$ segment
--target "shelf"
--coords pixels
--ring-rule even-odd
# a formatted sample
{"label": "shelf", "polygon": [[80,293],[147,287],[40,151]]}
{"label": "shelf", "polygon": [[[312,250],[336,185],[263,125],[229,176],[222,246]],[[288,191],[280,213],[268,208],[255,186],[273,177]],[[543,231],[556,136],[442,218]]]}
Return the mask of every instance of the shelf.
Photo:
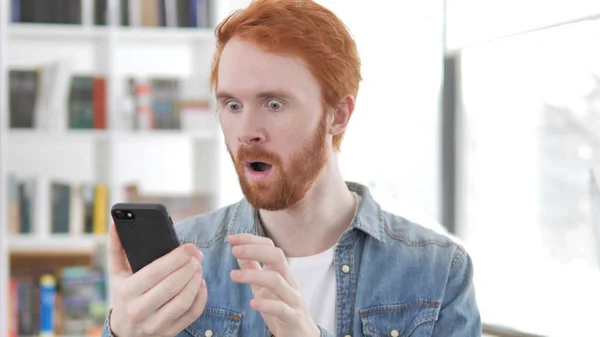
{"label": "shelf", "polygon": [[213,41],[215,38],[213,30],[205,28],[194,28],[160,27],[137,27],[135,28],[125,27],[119,29],[117,35],[118,39],[125,42],[142,42],[157,40],[169,42],[176,41],[189,41],[189,42],[202,40],[209,41]]}
{"label": "shelf", "polygon": [[11,235],[8,239],[8,246],[11,254],[32,255],[42,254],[46,255],[75,254],[92,254],[96,250],[98,245],[106,245],[106,236],[82,235],[78,236],[68,235],[51,235],[46,237],[42,237],[33,235],[22,235]]}
{"label": "shelf", "polygon": [[121,41],[128,42],[151,41],[155,40],[166,41],[195,41],[202,40],[213,41],[215,37],[213,29],[203,28],[173,27],[129,27],[111,28],[103,26],[89,26],[79,25],[57,24],[17,23],[9,24],[8,34],[9,38],[28,38],[35,39],[44,38],[67,39],[83,39],[108,37],[112,32]]}
{"label": "shelf", "polygon": [[59,142],[70,141],[77,142],[105,140],[109,134],[104,130],[83,130],[54,131],[35,129],[29,129],[25,128],[19,129],[14,128],[8,131],[8,142],[9,144],[14,142],[19,143],[36,141],[35,142]]}
{"label": "shelf", "polygon": [[55,131],[51,131],[35,129],[24,129],[10,129],[7,134],[8,143],[39,142],[45,142],[49,143],[56,142],[81,142],[100,141],[107,140],[111,137],[118,141],[130,141],[147,138],[157,139],[164,138],[179,139],[202,140],[214,140],[217,133],[205,130],[196,131],[170,130],[160,130],[138,131],[134,130],[128,131],[116,131],[112,132],[105,130],[81,130]]}
{"label": "shelf", "polygon": [[80,39],[99,38],[107,36],[108,30],[106,27],[95,27],[78,25],[58,24],[47,24],[25,23],[13,23],[8,26],[8,37],[37,39],[42,38],[71,39],[76,38]]}
{"label": "shelf", "polygon": [[210,141],[216,139],[216,132],[213,132],[205,130],[194,131],[182,130],[160,130],[138,131],[116,131],[114,134],[115,140],[119,141],[138,140],[143,140],[144,138],[159,139],[179,139],[202,140]]}

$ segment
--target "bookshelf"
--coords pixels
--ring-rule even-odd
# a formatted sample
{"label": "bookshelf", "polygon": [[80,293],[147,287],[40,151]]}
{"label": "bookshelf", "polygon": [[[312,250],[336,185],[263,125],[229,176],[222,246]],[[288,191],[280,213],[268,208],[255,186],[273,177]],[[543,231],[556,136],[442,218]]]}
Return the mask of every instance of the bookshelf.
{"label": "bookshelf", "polygon": [[[250,1],[216,0],[189,0],[189,2],[207,3],[205,27],[172,27],[173,17],[154,19],[154,26],[149,25],[143,13],[132,14],[131,9],[146,3],[142,0],[69,0],[79,4],[65,17],[56,16],[57,23],[15,22],[12,5],[23,1],[0,1],[0,299],[10,298],[9,282],[16,267],[23,265],[33,268],[55,264],[60,267],[83,261],[88,265],[106,246],[106,227],[110,221],[109,207],[116,202],[139,201],[192,200],[195,206],[210,210],[236,200],[240,195],[213,109],[214,103],[208,92],[209,67],[215,45],[213,28],[216,23],[233,9],[246,5]],[[86,227],[86,218],[73,210],[73,196],[81,195],[85,185],[97,192],[100,184],[106,193],[100,221],[105,227]],[[0,337],[9,337],[10,302],[3,299],[0,303]],[[23,202],[17,206],[20,214],[17,227],[12,217],[15,196],[30,195],[27,222],[22,216]],[[176,117],[157,114],[156,98],[177,99],[177,105],[170,105],[169,112],[180,111]],[[105,24],[98,24],[102,17],[96,14],[97,2],[106,2]],[[37,86],[27,96],[10,88],[30,88],[33,82]],[[17,111],[30,111],[30,116],[15,123]],[[68,212],[57,212],[61,205],[57,199],[70,202]],[[172,207],[172,214],[184,217],[189,210]],[[121,13],[124,2],[130,12],[125,25]],[[175,96],[163,97],[172,86],[179,88]],[[149,104],[153,113],[150,118],[141,116]],[[87,103],[92,115],[84,115],[82,106]],[[167,6],[187,1],[163,1]],[[80,211],[88,212],[77,198]],[[56,194],[61,185],[65,194]],[[74,87],[75,77],[79,82],[80,87]],[[96,201],[103,195],[93,194]]]}
{"label": "bookshelf", "polygon": [[[7,159],[5,152],[7,137],[6,133],[7,127],[7,121],[5,117],[5,112],[8,106],[7,101],[7,94],[6,90],[0,90],[0,215],[6,214],[7,206],[7,193],[4,164]],[[3,221],[0,220],[0,298],[5,299],[9,291],[8,287],[9,273],[9,252],[7,232]],[[7,54],[7,23],[5,19],[8,11],[8,6],[7,1],[0,1],[0,88],[6,88],[7,78],[6,66]],[[0,329],[0,337],[8,337],[8,330],[3,327],[8,327],[8,321],[9,301],[5,300],[0,300]]]}
{"label": "bookshelf", "polygon": [[32,254],[32,255],[39,254],[70,255],[68,254],[79,255],[90,255],[94,253],[94,248],[98,245],[106,245],[106,236],[82,235],[75,236],[71,235],[52,235],[51,237],[22,235],[12,235],[8,244],[11,254],[15,255]]}

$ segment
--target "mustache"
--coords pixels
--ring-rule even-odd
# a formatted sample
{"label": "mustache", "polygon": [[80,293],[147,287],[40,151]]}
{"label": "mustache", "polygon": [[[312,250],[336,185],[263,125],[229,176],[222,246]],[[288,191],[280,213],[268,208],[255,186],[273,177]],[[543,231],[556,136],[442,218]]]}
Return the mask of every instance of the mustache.
{"label": "mustache", "polygon": [[263,162],[273,164],[281,163],[279,156],[261,147],[257,146],[253,146],[251,147],[239,147],[236,158],[239,163],[244,162]]}

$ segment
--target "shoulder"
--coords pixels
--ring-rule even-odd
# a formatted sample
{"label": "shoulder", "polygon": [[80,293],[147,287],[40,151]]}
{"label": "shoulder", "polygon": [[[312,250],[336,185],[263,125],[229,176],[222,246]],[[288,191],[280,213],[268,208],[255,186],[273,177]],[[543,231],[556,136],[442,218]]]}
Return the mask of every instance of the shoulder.
{"label": "shoulder", "polygon": [[235,221],[238,216],[239,208],[239,203],[235,203],[206,213],[185,219],[175,224],[175,231],[181,243],[193,243],[199,247],[208,247],[225,236],[231,223]]}
{"label": "shoulder", "polygon": [[423,218],[420,219],[403,215],[399,215],[386,211],[382,211],[383,225],[386,237],[394,241],[400,241],[405,244],[411,246],[423,246],[427,245],[450,246],[459,245],[451,236],[442,225],[438,225],[430,221],[426,222]]}
{"label": "shoulder", "polygon": [[451,270],[463,261],[468,254],[460,240],[445,230],[442,225],[428,219],[402,216],[385,211],[382,211],[383,223],[383,229],[386,235],[386,246],[395,253],[401,251],[410,255],[414,255],[419,256],[431,262],[435,261],[448,263]]}

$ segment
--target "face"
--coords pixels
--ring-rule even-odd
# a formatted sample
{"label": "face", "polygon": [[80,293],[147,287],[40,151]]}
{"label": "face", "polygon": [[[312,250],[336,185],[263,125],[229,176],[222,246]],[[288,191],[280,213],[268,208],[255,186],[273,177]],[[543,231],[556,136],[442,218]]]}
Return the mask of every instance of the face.
{"label": "face", "polygon": [[323,111],[319,84],[302,61],[296,58],[268,53],[251,43],[233,39],[226,44],[221,56],[218,72],[217,102],[219,118],[228,150],[236,169],[242,191],[250,203],[256,208],[268,210],[281,210],[289,207],[301,200],[317,178],[328,158],[328,145],[331,141],[328,135],[327,116]]}

